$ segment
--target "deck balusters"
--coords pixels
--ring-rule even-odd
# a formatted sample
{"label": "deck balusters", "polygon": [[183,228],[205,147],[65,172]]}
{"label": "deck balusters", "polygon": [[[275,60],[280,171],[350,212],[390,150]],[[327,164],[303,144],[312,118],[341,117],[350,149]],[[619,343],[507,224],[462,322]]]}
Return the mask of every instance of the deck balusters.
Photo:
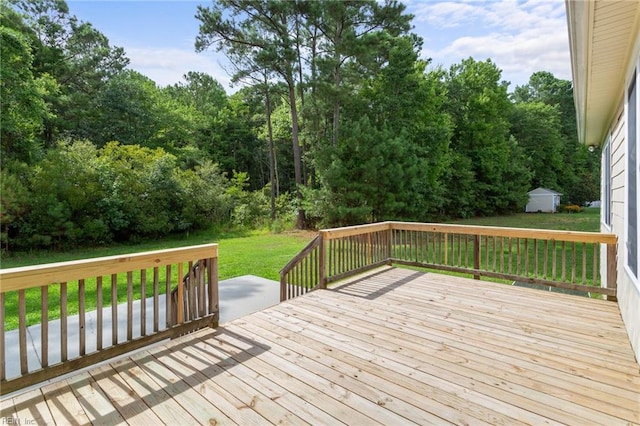
{"label": "deck balusters", "polygon": [[154,266],[153,271],[153,308],[154,312],[153,323],[153,331],[154,333],[158,332],[159,328],[159,268]]}
{"label": "deck balusters", "polygon": [[[127,255],[0,270],[0,279],[3,285],[0,291],[0,394],[5,394],[56,376],[141,347],[152,342],[166,339],[207,326],[217,326],[218,316],[217,245],[207,245]],[[189,264],[188,290],[183,287],[184,283],[179,279],[178,290],[189,292],[187,301],[184,293],[175,306],[185,308],[186,312],[180,312],[177,322],[171,319],[171,265],[178,263],[178,273],[182,272],[183,260]],[[7,340],[6,325],[7,306],[11,306],[9,315],[16,320],[17,329],[12,338],[12,356],[15,352],[15,362],[7,371]],[[166,269],[167,327],[160,327],[160,282],[160,266]],[[39,357],[29,359],[28,328],[35,322],[40,325]],[[153,267],[153,333],[145,326],[149,318],[146,302],[149,292],[147,288],[147,271]],[[59,339],[50,343],[50,305],[59,311],[53,314],[59,318]],[[103,276],[111,276],[110,296],[111,308],[104,308]],[[125,316],[119,322],[118,301],[118,284],[123,292],[126,287]],[[87,342],[87,327],[91,318],[95,318],[96,330],[96,341]],[[111,321],[111,344],[104,348],[103,327]],[[126,338],[118,333],[119,324],[126,329]],[[195,268],[192,256],[202,256]],[[59,358],[50,358],[51,352],[60,354]],[[34,308],[40,308],[39,316],[34,315]],[[189,306],[183,306],[182,301],[188,302]]]}
{"label": "deck balusters", "polygon": [[96,312],[97,316],[96,321],[96,348],[98,351],[102,349],[103,345],[103,277],[99,275],[96,279]]}
{"label": "deck balusters", "polygon": [[[49,319],[48,318],[48,302],[49,286],[41,286],[41,359],[42,367],[45,368],[48,366],[49,362],[48,347],[49,347],[48,342]],[[4,337],[0,341],[4,342]]]}
{"label": "deck balusters", "polygon": [[111,314],[112,336],[112,345],[116,345],[118,342],[118,314],[117,309],[118,305],[117,290],[117,274],[111,274]]}
{"label": "deck balusters", "polygon": [[[68,321],[67,322],[68,310],[67,283],[63,281],[60,285],[60,333],[61,361],[64,362],[68,360],[68,341],[67,337],[68,333],[67,331]],[[21,374],[25,374],[25,372]]]}
{"label": "deck balusters", "polygon": [[140,272],[140,336],[146,336],[146,296],[146,269],[141,269]]}
{"label": "deck balusters", "polygon": [[126,339],[131,341],[133,337],[133,275],[131,271],[127,271],[127,317],[126,326],[127,330]]}
{"label": "deck balusters", "polygon": [[171,265],[167,265],[165,269],[165,290],[166,316],[166,327],[169,328],[174,325],[173,315],[171,313],[173,312],[172,299],[172,280],[171,273],[172,269]]}
{"label": "deck balusters", "polygon": [[[598,247],[603,242],[609,247],[616,246],[613,235],[604,234],[508,228],[390,222],[320,231],[316,246],[323,246],[321,254],[305,248],[281,273],[282,290],[281,295],[283,300],[303,294],[328,282],[332,282],[377,266],[394,263],[469,274],[476,278],[487,277],[545,285],[604,294],[610,299],[614,298],[613,287],[600,288]],[[589,277],[589,262],[593,263],[593,274]],[[314,263],[314,256],[320,256],[320,261]],[[609,248],[607,258],[612,257]]]}
{"label": "deck balusters", "polygon": [[18,291],[18,301],[19,331],[19,338],[20,360],[20,370],[21,374],[25,374],[28,372],[27,353],[26,349],[27,347],[26,314],[25,291],[26,290],[22,289]]}
{"label": "deck balusters", "polygon": [[85,285],[85,280],[81,278],[78,282],[78,298],[79,320],[79,352],[80,356],[86,355],[86,316]]}

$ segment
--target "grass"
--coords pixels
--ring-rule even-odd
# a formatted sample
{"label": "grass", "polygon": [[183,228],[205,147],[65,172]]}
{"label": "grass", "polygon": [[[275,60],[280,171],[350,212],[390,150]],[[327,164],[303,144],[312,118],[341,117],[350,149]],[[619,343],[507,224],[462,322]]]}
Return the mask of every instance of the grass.
{"label": "grass", "polygon": [[210,243],[219,243],[219,278],[224,279],[249,274],[275,280],[279,279],[279,270],[315,236],[311,232],[295,231],[273,234],[266,231],[255,231],[239,232],[235,231],[216,235],[203,233],[187,238],[177,238],[143,243],[136,245],[120,245],[94,248],[80,249],[64,252],[34,251],[26,253],[16,253],[2,259],[2,268],[9,268],[90,258],[118,255]]}
{"label": "grass", "polygon": [[600,208],[586,208],[580,213],[523,213],[504,216],[476,218],[453,221],[449,223],[470,225],[489,226],[542,229],[599,232],[600,228]]}

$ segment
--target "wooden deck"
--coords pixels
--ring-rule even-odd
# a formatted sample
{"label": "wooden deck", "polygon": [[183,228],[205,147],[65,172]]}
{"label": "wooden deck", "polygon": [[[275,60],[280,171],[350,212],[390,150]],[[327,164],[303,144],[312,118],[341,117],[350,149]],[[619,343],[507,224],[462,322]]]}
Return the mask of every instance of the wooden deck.
{"label": "wooden deck", "polygon": [[3,424],[234,424],[391,425],[416,424],[594,424],[611,425],[640,423],[640,374],[615,303],[391,267],[330,290],[318,290],[263,311],[235,320],[217,329],[202,330],[121,360],[2,401],[2,416],[14,416],[14,420],[0,418]]}

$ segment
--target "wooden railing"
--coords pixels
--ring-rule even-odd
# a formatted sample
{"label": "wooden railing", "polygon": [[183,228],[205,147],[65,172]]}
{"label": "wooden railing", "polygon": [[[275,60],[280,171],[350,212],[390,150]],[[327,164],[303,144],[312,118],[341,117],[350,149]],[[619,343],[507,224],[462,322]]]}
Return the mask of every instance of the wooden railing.
{"label": "wooden railing", "polygon": [[[73,371],[161,340],[172,338],[203,327],[216,327],[219,320],[217,244],[205,245],[125,255],[0,270],[0,394],[5,394],[59,375]],[[95,322],[95,336],[87,330],[88,321]],[[39,348],[38,354],[27,340],[33,338],[33,345]]]}
{"label": "wooden railing", "polygon": [[[314,244],[317,270],[306,273],[314,277],[310,288],[305,281],[305,274],[294,279],[291,272],[308,262],[304,250],[281,271],[281,299],[285,300],[315,288],[325,288],[328,283],[386,264],[396,264],[472,275],[476,279],[483,277],[549,286],[604,295],[610,300],[616,300],[616,236],[612,234],[548,230],[398,222],[385,222],[376,224],[321,230]],[[606,283],[602,283],[601,246],[606,250]],[[297,290],[298,286],[307,286],[303,291]]]}
{"label": "wooden railing", "polygon": [[320,265],[321,241],[321,236],[316,236],[312,241],[281,270],[281,291],[280,297],[281,301],[293,298],[306,293],[316,288],[320,285],[320,270],[324,268]]}

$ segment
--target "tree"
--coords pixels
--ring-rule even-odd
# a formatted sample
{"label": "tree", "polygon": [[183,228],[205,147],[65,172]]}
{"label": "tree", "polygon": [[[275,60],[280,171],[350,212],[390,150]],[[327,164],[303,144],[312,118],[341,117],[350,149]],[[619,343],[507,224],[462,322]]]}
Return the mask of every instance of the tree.
{"label": "tree", "polygon": [[[599,158],[588,152],[587,148],[579,143],[577,133],[576,115],[571,81],[558,79],[550,72],[541,71],[533,73],[528,84],[516,88],[512,96],[516,104],[539,102],[553,107],[557,110],[560,123],[561,148],[554,163],[561,162],[562,166],[557,175],[557,189],[563,193],[563,202],[581,205],[585,201],[590,201],[599,197],[599,174],[600,167]],[[593,189],[585,191],[586,187]]]}
{"label": "tree", "polygon": [[179,83],[168,86],[164,89],[170,96],[183,104],[194,108],[206,116],[214,115],[221,109],[227,105],[227,95],[222,85],[211,76],[205,73],[191,71],[183,76],[186,83]]}
{"label": "tree", "polygon": [[261,81],[258,76],[254,74],[255,81],[252,87],[243,92],[248,96],[244,98],[256,107],[261,106],[260,110],[254,108],[258,117],[258,136],[260,140],[266,140],[268,157],[269,169],[270,215],[272,220],[276,219],[276,199],[280,192],[279,185],[279,180],[277,174],[277,156],[273,125],[273,112],[277,105],[279,87],[270,83],[268,79],[268,74],[266,70],[262,70]]}
{"label": "tree", "polygon": [[0,120],[2,124],[0,131],[0,155],[4,161],[15,160],[32,163],[40,156],[42,147],[39,141],[39,135],[42,130],[45,119],[50,118],[51,114],[45,98],[49,93],[57,91],[55,83],[47,74],[38,77],[34,77],[33,66],[33,56],[31,52],[30,39],[26,34],[15,29],[5,26],[5,22],[12,22],[15,27],[24,29],[24,25],[20,17],[11,9],[3,7],[0,11],[2,22],[0,26],[0,62],[2,66],[0,72],[0,97],[2,101],[2,107],[0,111]]}
{"label": "tree", "polygon": [[[450,201],[447,211],[463,216],[474,215],[491,215],[521,210],[525,205],[513,202],[525,199],[529,184],[528,175],[512,176],[518,180],[507,185],[505,178],[511,168],[519,169],[521,165],[513,164],[521,157],[512,155],[512,146],[509,136],[509,120],[511,105],[507,92],[507,83],[500,81],[501,72],[491,60],[480,62],[470,58],[452,66],[445,77],[448,96],[447,108],[454,122],[454,127],[451,148],[462,161],[454,166],[456,170],[448,181]],[[473,184],[468,180],[456,181],[457,172],[464,176],[473,176]],[[461,183],[466,181],[465,187],[460,187]],[[453,211],[460,208],[466,209],[461,211]]]}
{"label": "tree", "polygon": [[311,83],[317,87],[324,88],[332,110],[331,116],[332,128],[332,144],[336,146],[339,136],[341,103],[351,95],[350,87],[359,85],[363,72],[371,72],[371,65],[375,64],[375,59],[385,38],[389,35],[393,37],[406,33],[410,28],[409,23],[413,16],[403,14],[406,7],[400,3],[388,0],[381,4],[370,0],[353,2],[341,1],[332,1],[324,2],[321,8],[308,7],[304,8],[310,19],[311,32],[321,35],[312,39],[315,44],[313,50],[321,53],[313,59],[312,66],[317,67],[314,74],[318,80]]}
{"label": "tree", "polygon": [[22,217],[27,210],[28,202],[28,192],[26,187],[20,178],[19,174],[9,172],[5,166],[0,171],[0,194],[3,194],[0,198],[0,249],[4,250],[8,252],[10,248],[10,243],[22,220]]}
{"label": "tree", "polygon": [[[276,85],[271,84],[269,80],[274,73],[256,61],[256,58],[250,55],[236,55],[235,60],[233,65],[235,72],[232,78],[232,82],[236,83],[240,81],[253,84],[253,93],[244,92],[251,95],[257,91],[263,96],[265,123],[266,121],[268,147],[269,169],[270,195],[270,214],[273,221],[276,217],[276,198],[279,191],[278,186],[276,173],[276,157],[272,123],[272,113],[274,106],[272,99]],[[253,95],[249,97],[253,100]]]}
{"label": "tree", "polygon": [[543,187],[561,191],[565,190],[558,185],[562,180],[561,176],[565,167],[562,156],[563,152],[563,139],[559,112],[556,106],[552,106],[539,102],[515,103],[511,120],[511,131],[528,157],[527,165],[532,174],[531,188]]}
{"label": "tree", "polygon": [[[221,84],[210,75],[198,72],[189,72],[184,75],[185,83],[178,83],[161,89],[165,115],[172,116],[174,121],[182,123],[178,128],[182,136],[178,135],[176,139],[184,141],[178,150],[175,146],[172,150],[183,162],[185,167],[192,168],[203,163],[204,159],[213,157],[219,165],[227,162],[225,155],[226,150],[218,147],[219,141],[224,138],[224,126],[221,122],[221,118],[225,109],[229,108],[229,101],[225,91]],[[231,174],[232,168],[226,170]]]}
{"label": "tree", "polygon": [[62,135],[85,138],[90,130],[85,124],[96,120],[89,119],[92,109],[92,102],[109,78],[121,72],[129,63],[122,48],[110,46],[108,39],[89,23],[80,21],[74,16],[69,14],[69,8],[64,0],[10,0],[16,11],[22,14],[30,32],[34,57],[33,64],[35,77],[46,74],[53,76],[59,86],[59,93],[45,99],[51,104],[54,115],[45,120],[44,141],[47,146],[52,146],[57,138]]}
{"label": "tree", "polygon": [[[248,0],[219,0],[211,9],[198,5],[197,19],[201,21],[199,34],[196,40],[196,50],[201,51],[215,45],[219,50],[223,50],[232,59],[248,55],[260,67],[277,73],[284,81],[288,87],[290,112],[292,125],[292,142],[296,184],[300,186],[304,185],[302,177],[302,160],[299,136],[299,115],[296,100],[296,84],[295,73],[296,61],[295,42],[292,37],[291,24],[295,10],[293,2],[256,1]],[[305,228],[305,216],[302,207],[302,194],[298,186],[296,192],[299,205],[297,224],[298,228]]]}
{"label": "tree", "polygon": [[227,108],[220,111],[217,118],[217,131],[213,143],[217,150],[217,154],[213,156],[228,176],[232,176],[235,172],[245,172],[254,178],[250,181],[251,189],[257,190],[263,187],[266,181],[261,179],[262,171],[263,146],[255,130],[257,123],[254,105],[247,101],[248,96],[246,90],[242,90],[229,97]]}
{"label": "tree", "polygon": [[48,150],[44,158],[32,171],[28,178],[29,201],[20,225],[20,234],[17,243],[29,247],[50,247],[59,249],[82,242],[87,243],[103,243],[111,240],[109,228],[102,214],[102,204],[106,194],[99,180],[99,169],[97,165],[97,150],[90,142],[77,142],[75,143],[62,143]]}
{"label": "tree", "polygon": [[196,114],[194,108],[181,103],[166,92],[158,88],[152,80],[135,71],[127,70],[111,78],[92,102],[92,107],[96,112],[90,121],[87,117],[87,137],[100,147],[111,141],[116,141],[129,145],[135,144],[147,147],[163,147],[171,152],[194,142],[196,123],[200,122],[200,116]]}
{"label": "tree", "polygon": [[541,102],[553,106],[557,106],[560,116],[563,135],[571,140],[574,139],[577,141],[577,132],[575,104],[574,105],[572,82],[568,80],[557,79],[552,73],[544,71],[539,71],[532,74],[527,85],[517,86],[512,96],[516,103],[531,102]]}
{"label": "tree", "polygon": [[[381,4],[374,1],[349,2],[335,1],[317,3],[305,1],[288,2],[237,0],[220,0],[211,8],[199,7],[197,17],[201,21],[200,32],[196,42],[197,51],[213,46],[224,51],[238,69],[236,76],[265,73],[268,79],[275,76],[285,83],[288,90],[288,102],[291,119],[291,139],[298,208],[298,227],[304,226],[304,212],[300,188],[309,183],[304,160],[308,139],[313,140],[314,148],[322,145],[321,141],[326,135],[335,147],[338,142],[342,108],[345,101],[360,88],[363,81],[374,76],[386,60],[377,53],[388,36],[395,37],[408,32],[411,16],[403,14],[405,6],[395,1],[388,0]],[[305,109],[306,85],[311,87],[311,113]],[[313,117],[310,129],[303,134],[303,118],[301,111],[308,117]],[[325,118],[330,127],[322,130],[320,118]],[[310,68],[311,80],[305,79],[305,69]]]}
{"label": "tree", "polygon": [[437,78],[425,74],[425,63],[418,60],[419,40],[409,37],[394,37],[388,34],[385,45],[387,61],[374,79],[369,82],[343,106],[344,124],[336,147],[328,146],[323,150],[318,150],[320,178],[329,195],[326,200],[327,222],[332,225],[343,225],[391,219],[425,220],[439,210],[442,191],[439,181],[447,161],[450,123],[442,108],[445,97]]}
{"label": "tree", "polygon": [[180,184],[180,176],[176,157],[159,148],[153,149],[136,145],[122,145],[112,141],[101,149],[96,163],[100,171],[100,182],[106,193],[98,205],[104,211],[108,222],[108,226],[116,241],[135,240],[141,238],[165,235],[177,230],[185,230],[181,213],[185,204],[195,201],[191,199],[185,199],[185,190]]}

